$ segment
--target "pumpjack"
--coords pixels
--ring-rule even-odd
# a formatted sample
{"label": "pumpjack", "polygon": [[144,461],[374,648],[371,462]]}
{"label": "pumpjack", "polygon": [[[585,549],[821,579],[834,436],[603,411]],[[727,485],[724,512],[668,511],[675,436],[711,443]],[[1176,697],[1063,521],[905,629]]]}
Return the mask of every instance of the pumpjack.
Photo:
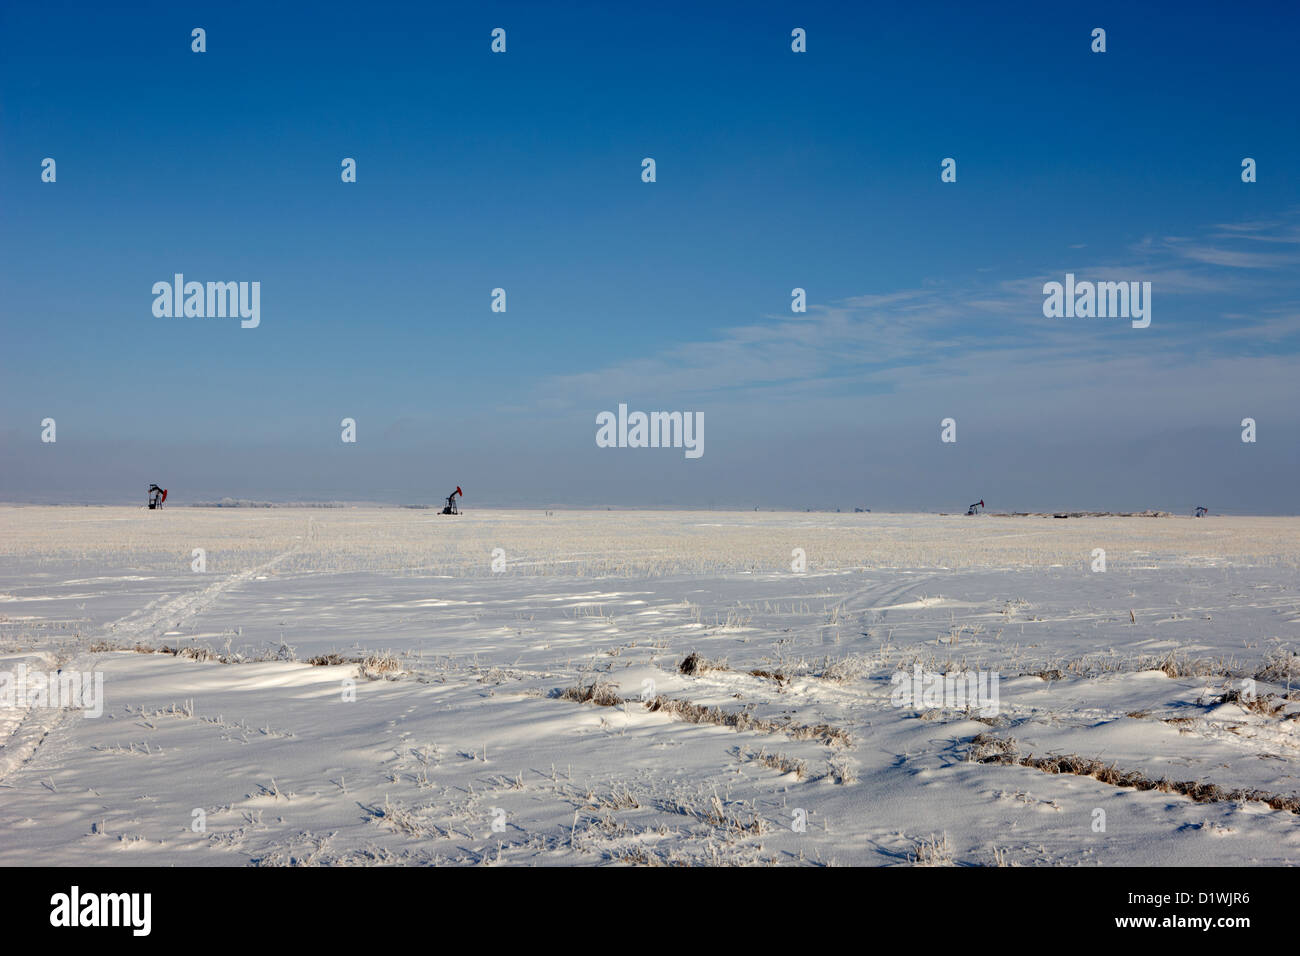
{"label": "pumpjack", "polygon": [[440,514],[449,515],[459,515],[460,513],[457,507],[455,499],[458,494],[463,498],[463,490],[458,486],[446,499],[446,505]]}
{"label": "pumpjack", "polygon": [[148,496],[148,508],[151,510],[161,509],[167,495],[167,490],[159,487],[157,484],[151,484],[149,488]]}
{"label": "pumpjack", "polygon": [[985,505],[983,499],[971,505],[966,513],[968,515],[974,515],[980,513],[980,511],[984,510]]}

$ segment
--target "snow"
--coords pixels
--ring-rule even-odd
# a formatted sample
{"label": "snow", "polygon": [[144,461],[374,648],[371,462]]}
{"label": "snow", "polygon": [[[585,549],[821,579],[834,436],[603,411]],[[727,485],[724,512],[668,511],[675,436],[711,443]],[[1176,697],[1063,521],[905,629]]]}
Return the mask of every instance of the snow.
{"label": "snow", "polygon": [[[1148,776],[1293,797],[1300,794],[1300,678],[1293,703],[1284,699],[1300,632],[1300,518],[1076,518],[861,514],[469,511],[457,518],[403,509],[146,509],[3,507],[0,511],[0,668],[103,673],[106,702],[98,719],[73,708],[0,707],[0,864],[500,863],[909,864],[933,838],[955,864],[1280,864],[1300,861],[1300,818],[1256,800],[1197,802],[1177,792],[1119,787],[1088,777],[967,759],[977,735],[1013,739],[1019,755],[1075,755]],[[917,663],[924,671],[991,670],[1000,675],[998,715],[892,706],[890,676]],[[656,695],[752,718],[739,729],[645,706]],[[564,698],[564,690],[605,681],[623,700],[611,707]],[[1251,676],[1265,708],[1231,699]],[[693,651],[715,666],[683,675],[677,665]],[[1093,549],[1106,549],[1106,572],[1091,571]],[[791,571],[794,548],[807,553],[807,571]],[[306,661],[332,653],[351,662],[316,666]],[[205,549],[206,572],[191,571],[194,548]],[[495,548],[505,550],[505,570],[491,571]]]}

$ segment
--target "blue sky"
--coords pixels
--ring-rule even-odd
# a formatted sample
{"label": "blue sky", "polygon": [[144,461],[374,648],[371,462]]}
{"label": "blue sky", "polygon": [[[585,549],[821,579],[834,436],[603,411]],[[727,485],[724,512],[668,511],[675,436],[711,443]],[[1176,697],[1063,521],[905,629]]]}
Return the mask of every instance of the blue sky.
{"label": "blue sky", "polygon": [[[158,480],[181,502],[221,497],[433,501],[460,483],[472,504],[959,508],[983,496],[994,510],[1080,507],[1294,513],[1300,449],[1300,145],[1293,46],[1300,14],[1284,3],[1225,13],[1219,4],[1006,4],[993,13],[971,4],[410,4],[139,4],[128,10],[58,3],[0,9],[0,500],[133,501]],[[1083,279],[1152,281],[1153,324],[1043,318],[1041,285],[1070,271]],[[634,408],[703,411],[706,453],[595,447],[595,414],[625,402]],[[151,285],[180,271],[193,280],[261,282],[262,325],[247,331],[230,319],[155,318]],[[957,418],[958,443],[939,443],[939,419]],[[793,287],[808,289],[808,313],[789,312]],[[339,442],[341,418],[357,419],[357,444]],[[1240,419],[1258,420],[1258,442],[1242,444]],[[357,159],[358,182],[340,182],[341,158]],[[44,417],[58,421],[57,444],[39,442]],[[940,183],[942,158],[957,159],[957,183]],[[508,312],[489,311],[492,288],[507,289]],[[207,30],[207,53],[191,53],[191,28]],[[808,53],[790,51],[792,28],[807,30]],[[492,28],[507,30],[507,53],[490,52]],[[1090,52],[1092,28],[1107,29],[1107,52]],[[657,183],[640,181],[644,156],[656,158]],[[1245,156],[1258,161],[1258,182],[1240,181]],[[40,182],[45,156],[57,160],[57,183]]]}

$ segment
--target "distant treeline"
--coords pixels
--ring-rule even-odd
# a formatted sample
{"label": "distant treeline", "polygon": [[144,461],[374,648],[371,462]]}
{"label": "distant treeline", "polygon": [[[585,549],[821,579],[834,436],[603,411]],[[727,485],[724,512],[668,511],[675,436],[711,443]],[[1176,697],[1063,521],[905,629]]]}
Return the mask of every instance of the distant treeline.
{"label": "distant treeline", "polygon": [[242,499],[223,498],[219,501],[207,502],[194,502],[189,506],[194,507],[223,508],[342,508],[349,507],[346,503],[338,502],[279,502],[257,501]]}
{"label": "distant treeline", "polygon": [[[1171,512],[1151,510],[1136,512],[1016,512],[1012,513],[994,512],[986,512],[979,515],[989,517],[1032,517],[1049,518],[1108,517],[1144,517],[1161,518],[1174,517]],[[940,516],[952,516],[962,513],[958,512],[949,513],[940,512]]]}

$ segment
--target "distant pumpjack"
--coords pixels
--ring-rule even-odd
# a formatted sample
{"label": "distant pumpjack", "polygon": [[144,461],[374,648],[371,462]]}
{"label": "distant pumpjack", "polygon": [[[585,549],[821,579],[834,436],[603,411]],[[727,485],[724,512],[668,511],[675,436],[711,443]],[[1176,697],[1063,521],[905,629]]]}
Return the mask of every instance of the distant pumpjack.
{"label": "distant pumpjack", "polygon": [[1204,506],[1197,506],[1195,510],[1195,517],[1198,518],[1205,516],[1208,512],[1208,508]]}
{"label": "distant pumpjack", "polygon": [[159,487],[157,484],[151,484],[149,488],[148,507],[151,510],[161,509],[167,495],[167,490]]}
{"label": "distant pumpjack", "polygon": [[459,495],[463,498],[463,491],[458,485],[454,492],[447,496],[446,501],[446,505],[440,514],[447,515],[458,515],[460,514],[455,501],[456,496]]}
{"label": "distant pumpjack", "polygon": [[969,515],[974,515],[980,513],[985,507],[983,499],[971,505],[970,506],[966,514]]}

